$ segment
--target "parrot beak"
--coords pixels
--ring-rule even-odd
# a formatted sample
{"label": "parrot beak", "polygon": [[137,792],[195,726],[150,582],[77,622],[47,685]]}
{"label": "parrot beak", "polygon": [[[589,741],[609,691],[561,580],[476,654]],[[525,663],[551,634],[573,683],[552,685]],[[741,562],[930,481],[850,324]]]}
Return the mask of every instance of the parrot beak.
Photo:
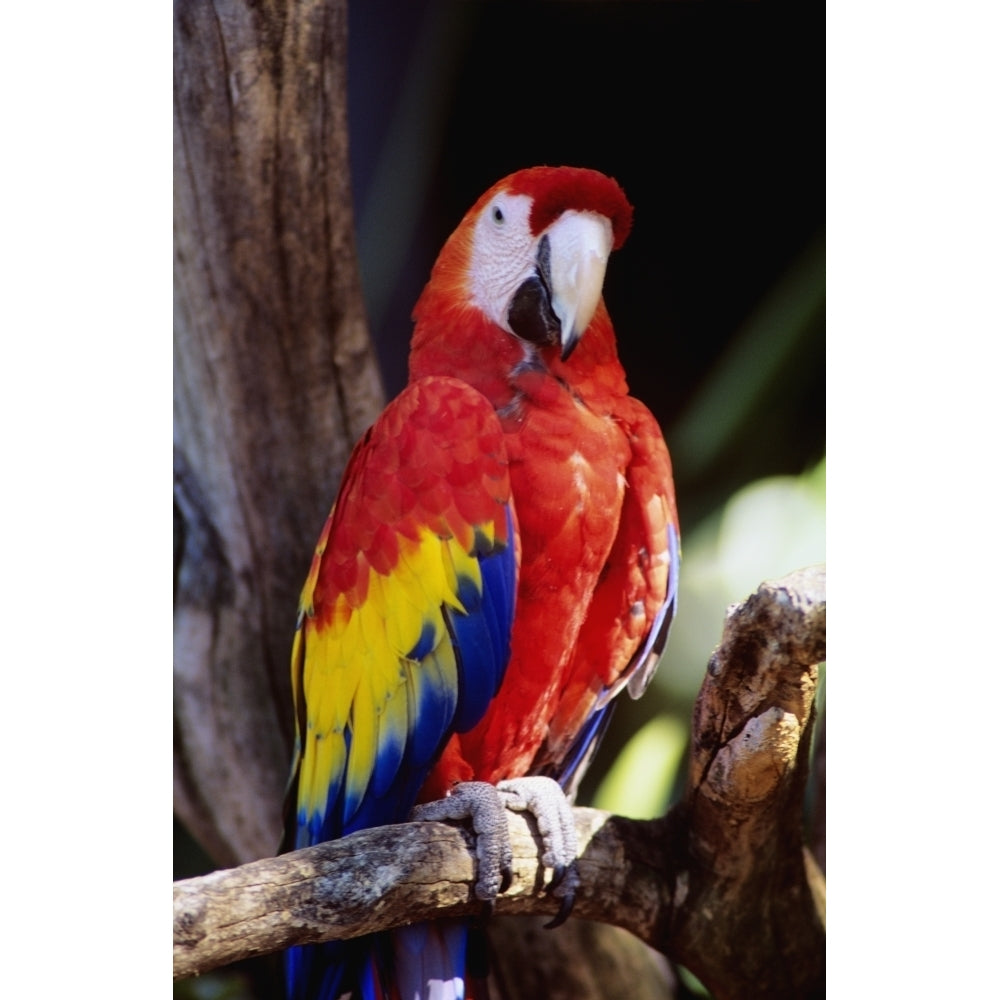
{"label": "parrot beak", "polygon": [[592,319],[601,297],[606,268],[612,245],[612,229],[610,221],[603,216],[590,212],[565,211],[548,230],[549,251],[547,283],[551,293],[551,307],[560,324],[560,339],[562,359],[567,359]]}
{"label": "parrot beak", "polygon": [[535,273],[520,286],[511,301],[508,313],[509,327],[523,339],[540,346],[560,345],[562,361],[568,358],[592,319],[600,300],[606,268],[612,245],[612,228],[609,220],[595,213],[567,210],[549,228],[539,242]]}

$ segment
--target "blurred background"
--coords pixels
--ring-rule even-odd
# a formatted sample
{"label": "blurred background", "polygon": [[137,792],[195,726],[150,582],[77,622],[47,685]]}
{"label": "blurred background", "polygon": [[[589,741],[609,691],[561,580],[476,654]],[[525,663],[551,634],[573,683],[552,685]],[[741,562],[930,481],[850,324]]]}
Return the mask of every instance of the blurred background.
{"label": "blurred background", "polygon": [[[441,245],[479,194],[508,172],[536,164],[589,166],[616,177],[635,207],[635,224],[627,244],[610,260],[605,292],[632,392],[656,413],[673,455],[683,546],[679,610],[661,668],[642,701],[624,699],[578,800],[638,818],[663,814],[676,790],[675,779],[684,754],[691,707],[729,604],[749,595],[761,581],[825,559],[825,13],[823,5],[646,3],[354,0],[349,5],[349,102],[351,161],[359,255],[370,325],[390,398],[405,382],[412,309]],[[237,982],[204,979],[178,984],[174,996],[241,996]],[[198,873],[200,860],[193,854],[178,859],[178,877]]]}

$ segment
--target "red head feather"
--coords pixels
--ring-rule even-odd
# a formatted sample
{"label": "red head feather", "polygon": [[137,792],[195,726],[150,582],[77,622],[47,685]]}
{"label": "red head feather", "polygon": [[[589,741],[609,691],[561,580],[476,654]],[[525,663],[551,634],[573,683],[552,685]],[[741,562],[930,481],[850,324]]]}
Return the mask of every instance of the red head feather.
{"label": "red head feather", "polygon": [[537,235],[545,229],[566,210],[591,211],[601,214],[611,221],[613,232],[613,249],[619,249],[627,237],[632,224],[633,210],[619,184],[612,178],[590,168],[541,166],[523,170],[513,174],[500,183],[511,193],[528,195],[534,199],[530,220],[533,235]]}

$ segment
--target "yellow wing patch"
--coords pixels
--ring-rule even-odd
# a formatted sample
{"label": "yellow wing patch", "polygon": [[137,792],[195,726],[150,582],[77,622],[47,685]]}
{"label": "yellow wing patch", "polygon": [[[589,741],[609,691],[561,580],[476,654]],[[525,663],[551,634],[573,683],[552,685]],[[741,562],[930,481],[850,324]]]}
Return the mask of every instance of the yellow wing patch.
{"label": "yellow wing patch", "polygon": [[337,596],[332,614],[314,618],[312,603],[322,549],[318,549],[302,595],[300,623],[294,650],[293,691],[305,729],[298,742],[301,755],[298,790],[299,822],[324,815],[343,783],[347,800],[359,802],[372,781],[379,754],[398,755],[417,724],[417,714],[428,685],[457,692],[457,673],[441,607],[466,611],[458,593],[470,583],[481,593],[483,584],[477,557],[465,551],[456,538],[442,538],[425,528],[415,541],[399,536],[399,560],[389,576],[369,569],[367,597],[360,607],[351,609],[344,594]]}

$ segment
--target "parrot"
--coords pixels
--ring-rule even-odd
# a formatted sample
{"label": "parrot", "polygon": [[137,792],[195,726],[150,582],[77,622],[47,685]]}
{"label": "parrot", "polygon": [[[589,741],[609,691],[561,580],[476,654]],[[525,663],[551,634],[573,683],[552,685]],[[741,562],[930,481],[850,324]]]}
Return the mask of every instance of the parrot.
{"label": "parrot", "polygon": [[[488,903],[510,884],[510,854],[503,808],[527,809],[537,815],[561,920],[569,913],[578,881],[570,803],[622,689],[639,698],[656,670],[676,607],[681,543],[670,456],[658,423],[644,404],[630,396],[603,293],[606,263],[630,232],[634,210],[616,180],[591,168],[539,166],[513,172],[482,194],[447,240],[414,309],[407,384],[354,446],[302,590],[290,659],[296,732],[283,850],[298,849],[368,828],[411,819],[474,818],[480,871],[474,892]],[[468,1000],[485,996],[483,964],[468,921],[446,919],[344,941],[298,946],[286,952],[286,979],[290,1000],[329,1000],[349,994],[369,1000]]]}

